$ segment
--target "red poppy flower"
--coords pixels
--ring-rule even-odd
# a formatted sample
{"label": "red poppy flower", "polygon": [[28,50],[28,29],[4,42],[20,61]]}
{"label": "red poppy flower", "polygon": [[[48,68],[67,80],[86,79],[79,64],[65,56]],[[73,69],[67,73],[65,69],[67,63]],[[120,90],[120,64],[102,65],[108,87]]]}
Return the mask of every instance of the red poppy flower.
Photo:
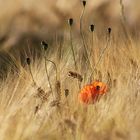
{"label": "red poppy flower", "polygon": [[81,91],[79,95],[79,100],[84,103],[89,104],[89,103],[93,103],[98,100],[100,95],[102,95],[106,93],[108,88],[106,84],[102,82],[96,81],[95,80],[92,84],[88,85],[85,86]]}

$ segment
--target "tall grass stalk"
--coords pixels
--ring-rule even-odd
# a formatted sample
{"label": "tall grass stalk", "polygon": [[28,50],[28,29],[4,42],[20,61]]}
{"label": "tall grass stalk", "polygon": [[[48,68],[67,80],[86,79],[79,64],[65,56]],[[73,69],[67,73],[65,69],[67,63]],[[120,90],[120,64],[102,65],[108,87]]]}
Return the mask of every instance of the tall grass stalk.
{"label": "tall grass stalk", "polygon": [[73,19],[71,19],[73,18],[69,19],[69,26],[70,30],[69,28],[70,32],[70,40],[72,53],[75,67],[75,71],[78,71],[78,68],[75,55],[74,50],[73,42],[72,31]]}
{"label": "tall grass stalk", "polygon": [[55,71],[56,75],[55,73],[55,78],[57,82],[58,80],[58,74],[57,65],[55,63],[55,61],[54,63],[51,59],[50,61],[46,56],[45,60],[53,64]]}
{"label": "tall grass stalk", "polygon": [[105,53],[105,52],[109,46],[111,38],[110,33],[111,35],[111,28],[108,28],[108,35],[107,42],[105,46],[101,52],[99,56],[99,58],[94,67],[93,66],[93,70],[91,74],[90,79],[91,80],[93,75],[95,71],[95,70],[99,64]]}
{"label": "tall grass stalk", "polygon": [[90,27],[91,37],[91,45],[90,50],[89,53],[90,51],[89,56],[91,60],[91,55],[93,52],[93,44],[94,40],[93,42],[94,38],[94,25],[92,25],[94,24],[90,25],[89,29]]}
{"label": "tall grass stalk", "polygon": [[28,65],[30,74],[31,75],[34,86],[37,86],[36,82],[35,82],[31,68],[31,61],[29,57],[25,59],[27,60],[26,61]]}
{"label": "tall grass stalk", "polygon": [[131,40],[130,33],[128,33],[127,25],[125,13],[124,5],[123,0],[118,1],[120,2],[121,12],[121,23],[125,36],[127,40],[126,42],[128,46],[132,46],[132,41]]}
{"label": "tall grass stalk", "polygon": [[45,69],[48,81],[50,89],[52,93],[53,96],[53,89],[51,84],[49,75],[47,67],[46,55],[46,51],[44,55],[45,65]]}
{"label": "tall grass stalk", "polygon": [[[70,30],[70,40],[72,53],[74,62],[75,70],[77,73],[78,71],[78,66],[76,60],[74,49],[73,44],[73,40],[72,31],[73,19],[71,17],[68,21]],[[78,79],[78,84],[80,90],[81,87],[81,83]]]}
{"label": "tall grass stalk", "polygon": [[86,5],[86,1],[82,1],[83,5],[82,14],[81,12],[80,21],[80,34],[81,36],[84,49],[84,55],[88,62],[91,69],[92,71],[93,69],[89,58],[88,49],[87,51],[88,46],[86,42],[86,41],[83,31],[83,21],[85,10]]}
{"label": "tall grass stalk", "polygon": [[41,45],[42,45],[44,50],[43,49],[44,54],[42,55],[44,55],[45,65],[45,69],[47,77],[48,83],[52,94],[53,96],[53,90],[50,79],[47,67],[46,56],[47,55],[46,52],[47,54],[48,44],[43,41],[42,40]]}

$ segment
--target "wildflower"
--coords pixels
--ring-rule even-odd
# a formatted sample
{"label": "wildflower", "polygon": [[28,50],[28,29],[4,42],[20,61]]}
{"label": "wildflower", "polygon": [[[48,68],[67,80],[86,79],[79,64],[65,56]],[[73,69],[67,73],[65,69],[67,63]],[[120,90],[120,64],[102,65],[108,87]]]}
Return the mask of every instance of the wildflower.
{"label": "wildflower", "polygon": [[102,82],[96,81],[95,80],[92,84],[88,85],[85,86],[81,91],[79,95],[79,100],[84,103],[88,104],[93,103],[98,100],[101,95],[106,94],[108,88],[106,84]]}

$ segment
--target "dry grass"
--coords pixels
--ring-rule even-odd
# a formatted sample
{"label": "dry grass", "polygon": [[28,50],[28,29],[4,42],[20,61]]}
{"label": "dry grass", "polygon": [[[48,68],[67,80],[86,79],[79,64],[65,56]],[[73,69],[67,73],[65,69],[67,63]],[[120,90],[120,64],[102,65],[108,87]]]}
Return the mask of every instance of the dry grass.
{"label": "dry grass", "polygon": [[[8,68],[7,74],[4,69],[1,69],[0,92],[0,139],[3,140],[57,140],[61,139],[68,140],[134,140],[140,140],[140,135],[139,131],[140,127],[140,106],[140,59],[139,55],[140,53],[139,42],[136,36],[131,36],[129,29],[125,24],[124,20],[125,16],[123,12],[123,5],[120,0],[122,10],[121,13],[123,17],[122,20],[122,28],[119,28],[119,33],[115,32],[115,28],[112,33],[111,28],[106,29],[106,32],[102,30],[101,31],[85,32],[82,16],[80,24],[80,28],[81,38],[74,34],[72,23],[70,26],[70,32],[64,32],[64,41],[56,37],[54,43],[48,45],[44,42],[41,43],[45,47],[39,52],[35,48],[35,53],[28,52],[25,56],[25,62],[23,62],[24,56],[21,55],[22,61],[18,58],[18,54],[14,55],[4,52],[7,54],[8,58],[1,57]],[[107,94],[103,96],[100,100],[93,104],[88,105],[82,104],[78,101],[78,95],[82,87],[97,79],[104,82],[109,86],[109,90]],[[70,38],[67,40],[68,33]],[[30,57],[27,60],[26,57]]]}
{"label": "dry grass", "polygon": [[[61,49],[61,57],[58,56],[60,49],[50,49],[48,53],[47,58],[53,61],[57,64],[58,72],[58,77],[56,82],[55,68],[51,63],[47,62],[48,71],[54,94],[50,94],[50,89],[45,70],[45,65],[44,58],[34,59],[31,58],[31,70],[37,85],[35,87],[33,84],[32,78],[30,74],[28,65],[22,66],[19,61],[15,62],[19,70],[18,72],[14,74],[9,71],[6,79],[1,81],[0,85],[0,140],[43,140],[48,139],[53,140],[57,139],[80,140],[91,140],[95,139],[102,140],[110,139],[117,140],[140,140],[140,135],[139,131],[140,127],[140,106],[139,108],[140,100],[140,56],[139,58],[140,50],[138,46],[139,42],[132,40],[132,45],[128,46],[127,40],[112,34],[109,45],[99,64],[97,66],[92,78],[95,79],[99,79],[107,83],[110,87],[109,93],[98,102],[87,106],[79,103],[77,98],[79,91],[79,87],[78,80],[69,76],[69,71],[74,71],[74,62],[70,44],[66,41]],[[82,86],[89,83],[89,77],[91,73],[91,69],[82,56],[83,48],[82,44],[75,42],[80,42],[74,39],[73,46],[74,44],[76,61],[78,65],[78,73],[82,75],[83,80],[80,84]],[[90,45],[91,40],[89,40],[88,45],[92,51],[90,58],[90,60],[93,66],[97,62],[101,52],[107,42],[106,37],[100,37],[94,32],[94,41],[93,46]]]}

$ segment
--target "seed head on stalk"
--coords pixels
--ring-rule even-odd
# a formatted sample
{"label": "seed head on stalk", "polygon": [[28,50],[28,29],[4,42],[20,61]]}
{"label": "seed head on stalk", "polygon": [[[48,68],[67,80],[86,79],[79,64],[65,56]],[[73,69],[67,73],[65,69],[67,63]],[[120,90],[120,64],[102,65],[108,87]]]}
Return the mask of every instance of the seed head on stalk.
{"label": "seed head on stalk", "polygon": [[37,85],[34,79],[31,69],[31,64],[30,66],[31,62],[31,60],[28,56],[26,59],[26,62],[29,67],[30,74],[32,78],[33,82],[35,86]]}
{"label": "seed head on stalk", "polygon": [[71,17],[68,21],[68,23],[71,27],[73,24],[73,19]]}
{"label": "seed head on stalk", "polygon": [[46,58],[46,52],[48,48],[48,44],[44,41],[42,41],[41,44],[44,50],[44,54],[45,64],[45,69],[47,77],[47,78],[49,85],[50,89],[53,95],[53,90],[50,79],[47,67]]}
{"label": "seed head on stalk", "polygon": [[94,27],[95,27],[92,23],[90,26],[90,31],[93,32],[94,31]]}
{"label": "seed head on stalk", "polygon": [[86,5],[86,1],[84,0],[82,1],[84,8]]}

